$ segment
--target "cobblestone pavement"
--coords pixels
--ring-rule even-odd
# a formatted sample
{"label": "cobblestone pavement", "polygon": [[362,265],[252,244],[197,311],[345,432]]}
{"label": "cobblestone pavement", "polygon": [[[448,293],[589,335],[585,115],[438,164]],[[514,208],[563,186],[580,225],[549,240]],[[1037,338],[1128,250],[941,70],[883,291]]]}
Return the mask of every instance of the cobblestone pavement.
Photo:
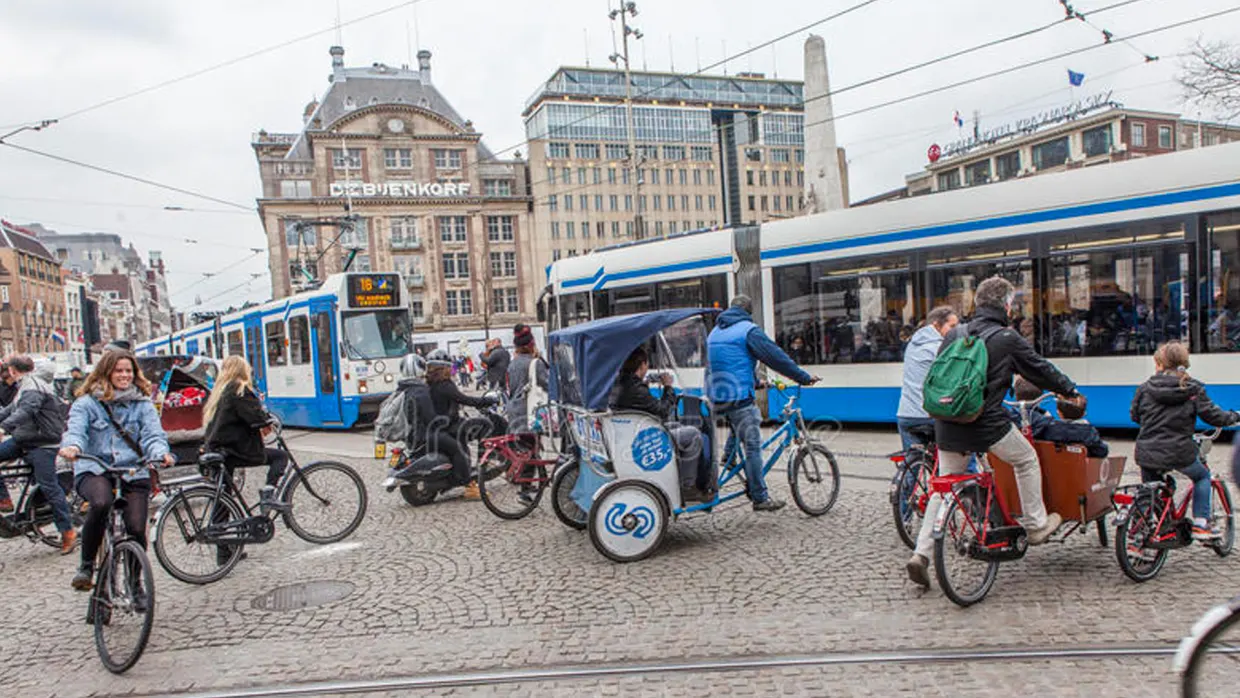
{"label": "cobblestone pavement", "polygon": [[[455,498],[417,509],[378,488],[385,469],[360,455],[370,450],[365,435],[313,435],[294,439],[294,445],[346,455],[370,485],[370,515],[347,542],[321,548],[304,542],[280,525],[272,543],[254,547],[228,578],[203,588],[178,583],[156,566],[157,614],[151,642],[141,662],[125,676],[111,676],[99,665],[84,617],[87,597],[68,588],[75,561],[23,541],[0,542],[0,584],[6,600],[0,644],[0,694],[13,696],[142,694],[571,664],[926,648],[1128,644],[1176,641],[1209,606],[1236,591],[1236,561],[1199,549],[1175,551],[1159,579],[1138,587],[1122,576],[1111,549],[1102,549],[1092,533],[1032,550],[1026,560],[1004,564],[989,599],[971,609],[957,609],[937,589],[922,594],[904,579],[903,564],[908,554],[893,532],[883,479],[891,468],[877,459],[843,458],[843,493],[830,514],[813,520],[790,508],[763,516],[739,507],[675,522],[657,555],[638,564],[613,565],[594,550],[587,536],[558,524],[547,503],[523,521],[500,521],[479,504]],[[453,695],[707,695],[723,684],[737,695],[913,695],[935,685],[958,695],[993,695],[1009,689],[1029,695],[1169,695],[1172,683],[1168,658],[805,667],[724,673],[670,674],[452,689]],[[339,579],[353,584],[352,594],[334,603],[285,612],[261,610],[254,601],[282,584]],[[839,438],[836,450],[878,453],[896,448],[894,434],[864,431]],[[783,476],[771,476],[776,494],[788,496]]]}

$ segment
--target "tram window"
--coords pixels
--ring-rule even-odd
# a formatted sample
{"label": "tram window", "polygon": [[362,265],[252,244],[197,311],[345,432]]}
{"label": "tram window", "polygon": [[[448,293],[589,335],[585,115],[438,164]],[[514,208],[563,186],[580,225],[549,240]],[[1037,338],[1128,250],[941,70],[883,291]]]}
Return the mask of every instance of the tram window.
{"label": "tram window", "polygon": [[296,316],[289,319],[288,323],[289,345],[290,360],[292,365],[304,365],[310,363],[309,325],[307,316]]}
{"label": "tram window", "polygon": [[242,332],[239,330],[227,333],[227,349],[228,355],[244,356],[244,345]]}
{"label": "tram window", "polygon": [[930,292],[927,308],[948,305],[956,308],[965,319],[974,312],[974,293],[978,285],[987,278],[998,275],[1012,282],[1018,292],[1013,309],[1014,317],[1024,317],[1036,290],[1028,249],[1022,241],[1001,241],[993,244],[970,246],[932,251],[927,261],[927,277]]}
{"label": "tram window", "polygon": [[701,307],[703,299],[702,279],[695,278],[688,280],[658,283],[658,309],[683,308],[690,308]]}
{"label": "tram window", "polygon": [[203,355],[209,356],[213,356],[212,345],[212,338],[210,337],[205,338]]}
{"label": "tram window", "polygon": [[655,310],[655,288],[652,284],[622,289],[618,289],[611,292],[611,305],[615,315],[625,315]]}
{"label": "tram window", "polygon": [[1045,353],[1051,356],[1149,355],[1163,341],[1186,338],[1189,295],[1187,284],[1191,247],[1183,242],[1183,227],[1177,224],[1151,224],[1116,230],[1052,237],[1048,265],[1047,309],[1043,316],[1050,325],[1041,335],[1050,341]]}
{"label": "tram window", "polygon": [[266,324],[265,327],[267,360],[270,366],[283,366],[287,364],[287,355],[285,343],[285,330],[283,321],[277,320]]}
{"label": "tram window", "polygon": [[1206,222],[1210,248],[1209,276],[1201,279],[1202,289],[1199,297],[1206,306],[1206,344],[1211,352],[1240,352],[1240,210],[1225,213],[1209,216]]}

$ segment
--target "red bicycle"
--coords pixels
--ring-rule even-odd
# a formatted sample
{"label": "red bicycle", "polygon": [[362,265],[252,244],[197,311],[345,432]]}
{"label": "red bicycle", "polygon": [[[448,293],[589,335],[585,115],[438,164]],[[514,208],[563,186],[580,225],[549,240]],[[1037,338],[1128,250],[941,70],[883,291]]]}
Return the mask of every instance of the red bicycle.
{"label": "red bicycle", "polygon": [[[1192,494],[1190,488],[1179,502],[1175,503],[1176,485],[1172,474],[1168,473],[1160,480],[1121,488],[1111,496],[1117,508],[1116,553],[1120,567],[1129,578],[1137,582],[1143,582],[1155,578],[1164,565],[1170,550],[1190,546],[1194,541],[1192,534],[1192,519],[1188,512]],[[1201,542],[1221,557],[1226,557],[1232,550],[1235,538],[1235,526],[1230,495],[1227,486],[1218,475],[1211,473],[1211,502],[1212,526],[1219,537]],[[1194,435],[1201,461],[1208,469],[1207,457],[1214,439],[1222,432],[1216,428],[1211,431]]]}
{"label": "red bicycle", "polygon": [[551,483],[556,466],[561,460],[558,454],[550,458],[542,458],[541,437],[534,433],[519,433],[482,439],[478,483],[482,501],[489,511],[504,519],[514,520],[525,517],[537,507],[545,489]]}

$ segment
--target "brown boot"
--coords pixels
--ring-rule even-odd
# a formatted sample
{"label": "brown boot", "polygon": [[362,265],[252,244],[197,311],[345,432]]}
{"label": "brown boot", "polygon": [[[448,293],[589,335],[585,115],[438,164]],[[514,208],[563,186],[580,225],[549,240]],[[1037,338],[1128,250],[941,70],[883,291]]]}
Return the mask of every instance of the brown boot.
{"label": "brown boot", "polygon": [[60,554],[65,555],[71,554],[77,547],[78,543],[78,537],[76,531],[71,528],[62,534]]}
{"label": "brown boot", "polygon": [[476,480],[469,482],[464,488],[463,498],[467,500],[481,500],[481,494]]}

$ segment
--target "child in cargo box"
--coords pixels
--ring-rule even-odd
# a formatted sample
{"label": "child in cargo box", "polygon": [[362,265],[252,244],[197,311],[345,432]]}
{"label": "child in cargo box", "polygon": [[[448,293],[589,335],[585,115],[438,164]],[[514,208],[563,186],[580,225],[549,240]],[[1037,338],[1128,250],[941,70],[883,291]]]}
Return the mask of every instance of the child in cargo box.
{"label": "child in cargo box", "polygon": [[1135,461],[1141,469],[1143,482],[1157,481],[1171,470],[1176,470],[1193,480],[1193,539],[1207,540],[1217,536],[1211,522],[1211,493],[1210,472],[1203,464],[1193,436],[1198,418],[1211,426],[1226,427],[1240,422],[1240,414],[1220,408],[1209,399],[1203,384],[1191,378],[1187,372],[1189,365],[1189,352],[1185,345],[1177,341],[1171,341],[1160,346],[1154,355],[1156,373],[1136,389],[1129,416],[1140,428],[1135,445]]}
{"label": "child in cargo box", "polygon": [[[1085,407],[1064,401],[1058,401],[1059,420],[1055,419],[1048,411],[1037,405],[1030,410],[1030,419],[1033,438],[1063,444],[1080,444],[1085,446],[1089,457],[1107,457],[1110,448],[1101,438],[1097,430],[1084,418]],[[1021,376],[1017,376],[1013,385],[1013,392],[1016,400],[1025,401],[1036,400],[1041,394],[1040,390]],[[1018,409],[1008,407],[1008,411],[1014,423],[1021,427]]]}

